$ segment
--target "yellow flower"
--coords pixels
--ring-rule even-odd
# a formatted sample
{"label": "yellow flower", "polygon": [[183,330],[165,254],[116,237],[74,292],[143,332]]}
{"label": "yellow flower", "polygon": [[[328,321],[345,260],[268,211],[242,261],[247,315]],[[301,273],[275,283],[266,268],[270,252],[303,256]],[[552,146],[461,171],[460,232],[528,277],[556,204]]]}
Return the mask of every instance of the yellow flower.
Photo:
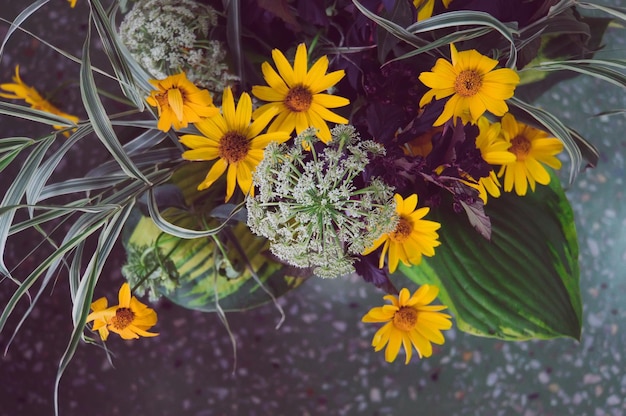
{"label": "yellow flower", "polygon": [[450,315],[438,312],[447,308],[442,305],[429,305],[438,295],[439,289],[435,286],[424,284],[411,296],[409,289],[404,288],[400,291],[399,296],[387,295],[383,298],[393,304],[373,308],[362,318],[363,322],[386,323],[375,333],[372,344],[376,351],[382,350],[386,344],[385,357],[386,362],[394,362],[402,345],[406,353],[405,364],[408,364],[412,356],[412,348],[414,347],[418,353],[419,357],[430,357],[432,353],[432,343],[440,345],[445,341],[441,331],[450,329],[452,325]]}
{"label": "yellow flower", "polygon": [[443,112],[433,125],[438,126],[453,118],[460,118],[465,123],[470,122],[475,123],[481,115],[488,111],[500,117],[509,110],[505,100],[511,98],[520,79],[516,72],[508,68],[494,69],[498,62],[473,50],[458,52],[453,44],[451,44],[451,63],[444,59],[438,59],[431,72],[423,72],[418,78],[431,89],[420,99],[420,107],[428,104],[433,98],[440,99],[452,96],[445,104]]}
{"label": "yellow flower", "polygon": [[[79,121],[78,117],[63,112],[40,95],[36,89],[25,84],[20,77],[19,72],[19,65],[17,65],[15,69],[15,75],[13,78],[14,83],[10,83],[0,84],[0,89],[11,93],[13,94],[0,93],[0,97],[12,99],[22,99],[34,109],[42,111],[66,118],[75,124]],[[67,127],[59,126],[53,126],[53,128],[59,130],[64,129]],[[62,133],[67,137],[69,136],[69,132]]]}
{"label": "yellow flower", "polygon": [[70,2],[70,7],[73,8],[75,7],[77,0],[68,0],[69,4]]}
{"label": "yellow flower", "polygon": [[[501,165],[515,161],[515,156],[507,150],[511,145],[500,136],[501,128],[500,122],[490,123],[486,117],[483,116],[478,119],[477,124],[479,128],[479,134],[476,139],[476,146],[480,151],[483,159],[488,163],[492,165]],[[496,198],[500,196],[500,185],[497,176],[492,169],[488,177],[482,177],[478,182],[479,197],[487,204],[488,194]]]}
{"label": "yellow flower", "polygon": [[375,241],[373,245],[361,254],[366,255],[372,252],[382,245],[383,247],[379,262],[379,268],[383,268],[385,255],[389,252],[388,264],[389,272],[394,273],[400,260],[407,266],[420,264],[422,255],[431,256],[435,255],[434,248],[440,245],[437,231],[441,225],[437,222],[421,219],[431,210],[426,207],[416,209],[418,198],[415,193],[405,200],[399,194],[395,194],[394,199],[396,203],[396,212],[399,218],[398,224],[393,232],[384,234]]}
{"label": "yellow flower", "polygon": [[277,110],[272,108],[266,111],[251,123],[252,109],[252,103],[250,97],[247,93],[242,93],[236,108],[231,88],[225,88],[223,95],[222,113],[194,124],[203,135],[183,135],[180,140],[183,144],[192,149],[184,152],[182,156],[184,159],[198,161],[218,159],[210,169],[204,181],[198,186],[198,190],[203,190],[211,186],[228,168],[227,181],[226,202],[233,196],[236,182],[244,194],[254,195],[254,189],[252,185],[252,173],[263,158],[264,149],[269,143],[274,141],[282,143],[290,138],[289,132],[283,131],[261,134]]}
{"label": "yellow flower", "polygon": [[526,195],[528,184],[534,193],[536,182],[546,186],[550,181],[550,176],[543,164],[558,170],[561,166],[561,161],[554,156],[563,151],[563,143],[558,139],[550,137],[546,132],[529,126],[519,122],[508,112],[501,120],[503,135],[509,146],[508,151],[515,155],[515,160],[501,166],[498,177],[504,176],[504,190],[509,193],[514,187],[517,194],[521,196]]}
{"label": "yellow flower", "polygon": [[[417,20],[420,21],[424,20],[432,16],[433,11],[435,2],[435,0],[413,0],[414,6],[418,9],[418,13]],[[447,8],[452,1],[453,0],[442,0],[443,5]]]}
{"label": "yellow flower", "polygon": [[87,318],[87,322],[94,321],[93,329],[98,330],[102,339],[106,340],[108,336],[108,330],[118,334],[124,339],[136,339],[141,336],[146,337],[153,337],[159,334],[146,331],[157,323],[157,315],[155,311],[137,300],[137,298],[131,295],[130,287],[128,283],[124,283],[119,291],[119,305],[108,308],[106,308],[107,303],[106,298],[101,298],[92,303],[91,307],[93,311]]}
{"label": "yellow flower", "polygon": [[277,115],[269,127],[268,132],[284,131],[291,133],[295,129],[298,134],[310,126],[319,129],[318,136],[325,144],[332,139],[326,121],[345,124],[349,121],[327,109],[345,106],[349,104],[349,100],[345,98],[322,93],[340,81],[345,75],[343,69],[326,74],[329,63],[327,56],[320,57],[307,71],[307,52],[305,44],[300,44],[297,48],[293,69],[282,53],[275,48],[272,52],[272,56],[278,70],[278,74],[267,61],[262,64],[262,70],[265,80],[269,86],[253,86],[252,93],[255,97],[268,102],[254,111],[253,118],[257,119],[270,110],[275,111]]}
{"label": "yellow flower", "polygon": [[200,121],[204,118],[211,117],[218,113],[218,109],[214,106],[211,96],[208,90],[200,89],[187,79],[185,73],[182,72],[178,74],[169,76],[162,80],[150,80],[150,83],[156,88],[146,99],[148,104],[158,109],[159,120],[157,125],[158,129],[167,132],[172,125],[175,130],[187,127],[189,123],[195,123]]}
{"label": "yellow flower", "polygon": [[[98,331],[100,336],[103,341],[107,340],[109,333],[107,326],[108,323],[103,314],[99,317],[94,319],[93,327],[91,328],[95,331]],[[108,307],[108,301],[104,296],[95,301],[91,305],[91,310],[94,312],[100,312],[105,311]]]}

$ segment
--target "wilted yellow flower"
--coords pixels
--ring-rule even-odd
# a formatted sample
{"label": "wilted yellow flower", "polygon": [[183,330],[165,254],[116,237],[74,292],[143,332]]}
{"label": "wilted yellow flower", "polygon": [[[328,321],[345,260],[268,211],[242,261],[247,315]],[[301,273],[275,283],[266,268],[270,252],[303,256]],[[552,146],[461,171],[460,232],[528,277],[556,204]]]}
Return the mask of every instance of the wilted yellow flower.
{"label": "wilted yellow flower", "polygon": [[158,109],[159,120],[157,125],[158,129],[166,132],[172,127],[176,130],[187,127],[189,123],[195,123],[200,121],[204,118],[211,117],[219,113],[218,109],[213,104],[212,98],[208,90],[204,89],[201,90],[188,80],[184,72],[178,74],[169,76],[162,80],[150,80],[150,83],[156,88],[146,99],[148,104]]}
{"label": "wilted yellow flower", "polygon": [[[69,114],[62,111],[41,96],[36,89],[25,84],[20,77],[19,72],[19,65],[17,65],[15,69],[15,75],[13,78],[14,83],[10,83],[0,84],[0,89],[11,93],[12,94],[0,93],[0,97],[12,99],[18,99],[23,100],[31,106],[31,108],[66,118],[75,124],[79,121],[78,117]],[[66,127],[56,125],[52,127],[58,130],[65,129]],[[65,131],[64,135],[69,137],[69,132]]]}

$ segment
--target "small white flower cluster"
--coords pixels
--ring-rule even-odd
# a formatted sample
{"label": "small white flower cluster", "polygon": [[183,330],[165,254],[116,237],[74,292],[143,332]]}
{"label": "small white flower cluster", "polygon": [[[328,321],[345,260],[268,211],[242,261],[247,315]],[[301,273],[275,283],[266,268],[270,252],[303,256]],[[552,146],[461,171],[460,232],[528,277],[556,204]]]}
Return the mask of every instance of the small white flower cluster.
{"label": "small white flower cluster", "polygon": [[217,25],[217,13],[212,7],[198,3],[192,0],[139,0],[124,18],[120,26],[120,37],[134,58],[156,79],[163,79],[170,75],[184,71],[191,82],[214,93],[222,92],[225,87],[237,80],[236,76],[230,73],[225,61],[226,52],[219,41],[208,39],[211,29]]}
{"label": "small white flower cluster", "polygon": [[159,247],[151,245],[149,246],[141,246],[130,244],[127,248],[128,257],[127,262],[122,268],[122,274],[134,289],[134,293],[140,296],[149,295],[150,301],[154,302],[158,300],[162,293],[169,294],[179,287],[179,274],[175,265],[162,251]]}
{"label": "small white flower cluster", "polygon": [[[298,267],[313,267],[316,275],[323,277],[336,277],[354,272],[354,256],[361,253],[383,234],[394,230],[398,222],[393,197],[393,188],[374,178],[364,187],[358,188],[355,183],[369,162],[371,157],[384,154],[384,147],[370,140],[361,141],[353,126],[343,125],[331,130],[332,140],[321,153],[316,152],[314,144],[318,141],[315,129],[310,128],[299,134],[292,146],[272,143],[266,148],[263,161],[258,165],[254,175],[254,184],[260,190],[256,196],[247,199],[248,225],[253,232],[269,239],[271,252],[285,262]],[[302,149],[310,147],[310,152]]]}

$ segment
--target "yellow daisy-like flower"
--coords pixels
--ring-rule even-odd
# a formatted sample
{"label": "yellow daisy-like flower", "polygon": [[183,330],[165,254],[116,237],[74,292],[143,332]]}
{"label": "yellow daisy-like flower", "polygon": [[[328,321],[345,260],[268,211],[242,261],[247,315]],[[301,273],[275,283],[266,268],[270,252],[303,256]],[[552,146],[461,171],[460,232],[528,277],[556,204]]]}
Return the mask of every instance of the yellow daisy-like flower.
{"label": "yellow daisy-like flower", "polygon": [[508,68],[494,69],[498,61],[485,56],[474,50],[458,52],[453,44],[451,44],[451,63],[441,58],[437,60],[431,72],[423,72],[418,78],[431,89],[420,99],[420,107],[430,103],[433,98],[440,99],[452,96],[446,103],[442,113],[433,125],[438,126],[453,118],[460,118],[465,123],[470,122],[475,123],[481,115],[488,111],[497,116],[501,116],[509,110],[505,100],[513,96],[516,85],[521,81],[518,75],[514,70]]}
{"label": "yellow daisy-like flower", "polygon": [[341,97],[323,93],[342,79],[345,73],[342,69],[326,74],[329,63],[327,56],[320,57],[307,71],[307,52],[305,44],[299,44],[296,51],[293,69],[282,53],[275,48],[272,52],[272,56],[278,70],[278,74],[267,61],[262,64],[262,70],[265,80],[269,86],[253,86],[252,93],[255,97],[268,102],[254,111],[252,118],[256,119],[269,111],[275,111],[277,115],[269,127],[268,132],[284,131],[291,133],[295,129],[298,135],[307,128],[313,127],[319,130],[318,136],[325,144],[331,140],[331,134],[326,122],[333,122],[339,124],[346,124],[348,120],[327,109],[346,106],[350,103],[348,99]]}
{"label": "yellow daisy-like flower", "polygon": [[106,298],[101,298],[92,303],[91,308],[93,311],[87,318],[87,322],[94,321],[93,330],[98,330],[102,339],[106,340],[110,331],[118,334],[124,339],[136,339],[141,336],[146,337],[153,337],[159,335],[156,333],[146,332],[157,323],[157,315],[155,311],[139,301],[137,298],[131,295],[130,287],[128,283],[124,283],[120,289],[118,294],[119,304],[108,308]]}
{"label": "yellow daisy-like flower", "polygon": [[375,241],[373,245],[361,254],[366,255],[372,252],[382,245],[383,247],[379,262],[379,268],[383,267],[386,254],[389,253],[388,264],[389,272],[394,273],[400,260],[407,266],[420,264],[422,255],[431,256],[435,255],[434,248],[440,245],[437,231],[441,225],[436,222],[422,219],[431,209],[427,207],[416,209],[418,198],[416,194],[411,195],[407,199],[403,199],[401,195],[395,193],[396,212],[399,218],[398,224],[393,232],[383,234]]}
{"label": "yellow daisy-like flower", "polygon": [[543,164],[558,170],[561,166],[561,161],[554,156],[563,151],[563,143],[558,139],[549,136],[547,132],[529,126],[519,122],[508,112],[501,120],[503,137],[509,145],[508,150],[515,156],[515,160],[501,166],[498,177],[504,176],[504,190],[509,193],[515,186],[515,192],[521,196],[526,195],[528,184],[534,193],[536,183],[547,185],[550,181],[550,175]]}
{"label": "yellow daisy-like flower", "polygon": [[406,353],[405,364],[408,364],[412,356],[412,348],[415,348],[420,358],[432,356],[432,343],[440,345],[445,341],[441,331],[450,329],[452,325],[450,315],[438,312],[448,307],[441,305],[429,305],[437,296],[439,291],[438,287],[426,284],[420,287],[412,296],[407,288],[401,289],[398,297],[389,294],[383,297],[392,304],[373,308],[362,318],[362,322],[385,323],[375,334],[372,343],[376,351],[381,351],[386,345],[385,358],[386,362],[393,362],[396,358],[402,345]]}
{"label": "yellow daisy-like flower", "polygon": [[290,138],[290,132],[282,131],[260,134],[275,115],[277,110],[272,108],[266,111],[251,123],[252,111],[252,101],[247,93],[242,93],[236,108],[231,88],[225,88],[223,95],[222,113],[194,124],[204,136],[194,135],[183,135],[180,140],[183,144],[192,149],[183,153],[182,157],[187,160],[202,161],[218,159],[212,166],[203,182],[198,186],[198,190],[203,190],[211,186],[228,168],[227,179],[226,202],[233,196],[236,182],[245,195],[253,195],[252,173],[263,158],[263,153],[266,146],[273,141],[281,143]]}
{"label": "yellow daisy-like flower", "polygon": [[159,117],[157,128],[162,131],[166,132],[172,127],[176,130],[187,127],[189,123],[195,123],[200,121],[205,118],[215,116],[219,111],[213,104],[213,100],[208,90],[204,89],[200,89],[188,80],[184,72],[178,74],[169,76],[162,80],[151,80],[149,81],[155,88],[146,99],[149,105],[157,108]]}
{"label": "yellow daisy-like flower", "polygon": [[[34,109],[42,111],[66,118],[75,124],[79,122],[79,118],[73,115],[63,112],[40,95],[36,89],[25,84],[22,80],[19,74],[19,65],[17,65],[15,69],[15,75],[13,78],[14,83],[8,83],[0,84],[0,89],[8,92],[12,94],[0,93],[0,97],[12,99],[18,99],[23,100]],[[67,127],[59,126],[53,126],[53,128],[59,130],[64,129]],[[69,132],[62,133],[67,137],[69,136]]]}
{"label": "yellow daisy-like flower", "polygon": [[[490,123],[488,119],[483,116],[478,119],[477,124],[479,128],[479,134],[476,139],[476,146],[480,151],[483,159],[488,163],[492,165],[501,165],[515,161],[515,156],[507,150],[511,145],[500,136],[501,128],[500,122]],[[479,195],[483,202],[487,204],[488,194],[496,198],[500,196],[500,184],[495,172],[492,169],[489,177],[480,178],[478,185]]]}
{"label": "yellow daisy-like flower", "polygon": [[[417,21],[421,21],[431,17],[434,9],[435,0],[413,0],[414,5],[418,10]],[[443,5],[447,8],[452,1],[453,0],[442,0]]]}

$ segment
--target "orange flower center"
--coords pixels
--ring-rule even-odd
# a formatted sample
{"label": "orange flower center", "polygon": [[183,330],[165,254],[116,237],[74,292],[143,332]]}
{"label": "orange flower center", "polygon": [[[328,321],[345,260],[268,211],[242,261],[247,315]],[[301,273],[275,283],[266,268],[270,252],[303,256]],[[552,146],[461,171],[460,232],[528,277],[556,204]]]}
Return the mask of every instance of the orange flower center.
{"label": "orange flower center", "polygon": [[523,135],[518,135],[511,141],[511,145],[508,150],[508,151],[516,155],[517,160],[525,160],[530,152],[531,148],[531,141]]}
{"label": "orange flower center", "polygon": [[237,132],[228,132],[220,139],[219,150],[219,157],[230,163],[235,163],[244,159],[247,155],[250,149],[250,142],[246,137]]}
{"label": "orange flower center", "polygon": [[417,323],[418,312],[414,309],[410,307],[400,307],[400,309],[394,314],[393,321],[395,327],[403,331],[409,331],[415,328]]}
{"label": "orange flower center", "polygon": [[459,73],[455,80],[454,87],[455,92],[461,96],[465,97],[469,97],[473,96],[479,92],[482,86],[483,82],[481,74],[473,70],[464,70]]}
{"label": "orange flower center", "polygon": [[119,330],[122,330],[128,327],[133,321],[135,316],[131,309],[127,308],[118,308],[114,317],[111,318],[110,323],[113,327]]}
{"label": "orange flower center", "polygon": [[395,229],[390,235],[391,240],[395,242],[402,243],[408,239],[410,235],[413,230],[413,226],[411,222],[407,219],[403,217],[401,217]]}
{"label": "orange flower center", "polygon": [[284,101],[285,106],[292,112],[300,112],[307,111],[310,107],[313,99],[313,95],[310,90],[310,89],[302,85],[298,85],[290,89]]}

